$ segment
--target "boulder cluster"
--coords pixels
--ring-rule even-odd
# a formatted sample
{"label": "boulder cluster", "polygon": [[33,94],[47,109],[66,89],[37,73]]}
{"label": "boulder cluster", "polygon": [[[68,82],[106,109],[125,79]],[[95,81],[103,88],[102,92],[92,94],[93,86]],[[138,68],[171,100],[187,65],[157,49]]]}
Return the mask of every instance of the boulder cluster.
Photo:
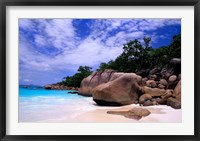
{"label": "boulder cluster", "polygon": [[177,58],[173,58],[165,68],[155,68],[151,70],[147,69],[148,70],[141,70],[135,73],[129,73],[117,72],[113,70],[107,69],[103,71],[93,72],[89,77],[82,79],[81,86],[78,90],[81,95],[88,96],[92,96],[95,102],[100,105],[110,105],[114,106],[132,104],[132,103],[139,104],[144,106],[157,105],[161,104],[164,105],[168,105],[176,109],[181,109],[181,59]]}

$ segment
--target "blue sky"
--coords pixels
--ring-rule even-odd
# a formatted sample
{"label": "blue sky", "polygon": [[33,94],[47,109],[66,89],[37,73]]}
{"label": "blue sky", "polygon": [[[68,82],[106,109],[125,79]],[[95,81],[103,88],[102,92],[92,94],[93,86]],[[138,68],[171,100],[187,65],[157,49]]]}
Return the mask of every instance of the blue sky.
{"label": "blue sky", "polygon": [[152,41],[150,45],[154,48],[167,45],[171,42],[173,35],[181,33],[181,19],[19,19],[19,84],[27,84],[42,85],[54,83],[62,80],[63,77],[73,75],[81,65],[86,65],[92,67],[95,71],[101,62],[107,62],[115,58],[122,53],[123,44],[131,40],[136,39],[140,40],[144,37],[151,37]]}

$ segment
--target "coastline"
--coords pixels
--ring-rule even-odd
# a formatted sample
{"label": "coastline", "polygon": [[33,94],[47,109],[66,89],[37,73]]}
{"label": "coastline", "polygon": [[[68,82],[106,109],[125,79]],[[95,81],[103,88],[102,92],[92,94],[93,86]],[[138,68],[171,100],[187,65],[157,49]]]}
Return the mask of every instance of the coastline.
{"label": "coastline", "polygon": [[[123,106],[118,107],[104,106],[99,106],[95,104],[96,103],[92,101],[92,98],[86,98],[88,99],[84,101],[88,104],[82,108],[80,108],[78,114],[77,111],[76,111],[69,116],[65,116],[61,118],[57,119],[55,119],[41,120],[36,122],[59,123],[96,123],[94,122],[102,123],[100,122],[109,123],[158,123],[177,123],[181,122],[181,118],[182,112],[181,114],[181,109],[174,109],[169,106],[164,105],[146,106],[142,106],[142,108],[148,109],[151,113],[150,115],[139,120],[131,119],[125,117],[120,115],[115,115],[107,114],[107,111],[127,111],[135,107],[140,107],[139,105],[134,104]],[[66,107],[59,108],[64,109],[68,107]],[[89,107],[90,103],[91,104],[93,105]]]}

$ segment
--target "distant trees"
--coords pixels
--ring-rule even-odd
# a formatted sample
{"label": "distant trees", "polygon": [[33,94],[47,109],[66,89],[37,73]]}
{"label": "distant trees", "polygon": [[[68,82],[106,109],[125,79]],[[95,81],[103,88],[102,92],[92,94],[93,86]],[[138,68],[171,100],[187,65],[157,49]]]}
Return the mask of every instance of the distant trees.
{"label": "distant trees", "polygon": [[57,83],[57,84],[71,87],[80,87],[81,82],[85,77],[89,76],[92,72],[91,69],[93,68],[86,66],[80,66],[77,71],[78,71],[77,73],[72,76],[68,76],[63,78],[63,81]]}
{"label": "distant trees", "polygon": [[122,72],[134,72],[138,71],[142,69],[150,69],[154,67],[162,67],[166,65],[172,58],[180,58],[181,56],[181,36],[180,34],[174,36],[172,41],[169,46],[165,46],[155,49],[154,49],[150,46],[151,38],[147,37],[143,37],[143,44],[138,40],[136,39],[127,43],[128,44],[124,44],[123,48],[123,52],[114,60],[112,60],[107,63],[104,62],[100,64],[99,69],[97,70],[112,69]]}

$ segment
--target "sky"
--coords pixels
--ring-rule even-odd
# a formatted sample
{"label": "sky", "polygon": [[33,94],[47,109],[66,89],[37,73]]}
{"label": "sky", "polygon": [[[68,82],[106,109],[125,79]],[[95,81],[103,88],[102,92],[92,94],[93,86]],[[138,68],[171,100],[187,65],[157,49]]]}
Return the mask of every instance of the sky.
{"label": "sky", "polygon": [[33,84],[34,85],[43,85],[55,83],[61,81],[63,77],[70,76],[76,73],[79,66],[88,66],[92,67],[92,70],[96,70],[101,62],[107,62],[114,59],[122,53],[123,49],[122,50],[123,45],[131,40],[137,39],[141,41],[143,37],[151,37],[151,46],[154,48],[169,45],[174,35],[181,33],[181,19],[19,19],[19,83],[27,85]]}

